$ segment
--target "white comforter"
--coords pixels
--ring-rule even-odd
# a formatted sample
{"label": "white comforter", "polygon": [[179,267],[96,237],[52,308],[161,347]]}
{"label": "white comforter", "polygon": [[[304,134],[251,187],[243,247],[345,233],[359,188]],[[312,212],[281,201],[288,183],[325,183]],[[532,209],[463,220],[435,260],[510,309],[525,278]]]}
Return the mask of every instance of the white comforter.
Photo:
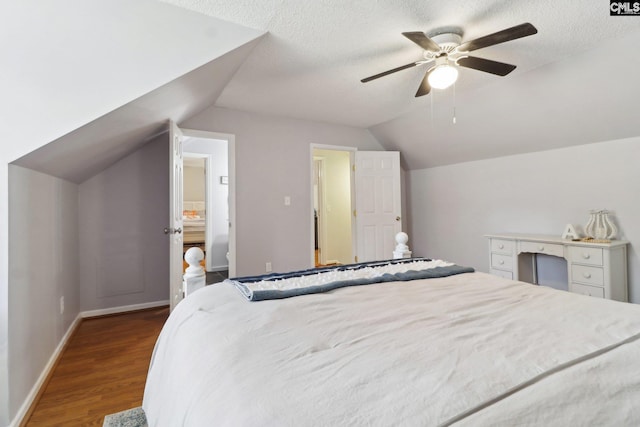
{"label": "white comforter", "polygon": [[502,279],[478,272],[438,279],[385,283],[339,289],[326,293],[273,301],[247,302],[230,284],[205,287],[178,304],[160,335],[151,363],[143,403],[150,426],[399,426],[426,426],[457,423],[461,425],[640,425],[640,306],[592,298]]}

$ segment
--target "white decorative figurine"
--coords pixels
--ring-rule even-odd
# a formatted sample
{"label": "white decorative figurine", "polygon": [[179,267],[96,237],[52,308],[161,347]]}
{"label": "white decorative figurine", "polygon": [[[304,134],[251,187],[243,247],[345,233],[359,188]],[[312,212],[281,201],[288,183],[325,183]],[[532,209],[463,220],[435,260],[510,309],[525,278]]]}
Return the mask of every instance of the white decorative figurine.
{"label": "white decorative figurine", "polygon": [[564,239],[571,240],[575,240],[579,238],[580,237],[578,233],[576,232],[575,227],[571,224],[567,224],[562,235],[563,240]]}

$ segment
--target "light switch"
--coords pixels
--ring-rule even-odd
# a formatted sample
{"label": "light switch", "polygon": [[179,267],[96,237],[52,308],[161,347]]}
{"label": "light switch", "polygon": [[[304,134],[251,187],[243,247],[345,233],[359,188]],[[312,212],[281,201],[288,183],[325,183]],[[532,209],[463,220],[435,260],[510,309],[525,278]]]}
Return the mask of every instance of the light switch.
{"label": "light switch", "polygon": [[285,196],[284,199],[284,205],[286,206],[290,206],[291,204],[291,200],[290,196]]}

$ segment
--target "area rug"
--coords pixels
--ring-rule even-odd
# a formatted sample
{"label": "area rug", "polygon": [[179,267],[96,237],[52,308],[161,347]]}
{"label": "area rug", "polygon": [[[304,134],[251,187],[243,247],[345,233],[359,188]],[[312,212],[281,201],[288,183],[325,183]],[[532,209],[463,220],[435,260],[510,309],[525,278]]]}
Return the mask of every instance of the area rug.
{"label": "area rug", "polygon": [[138,407],[105,416],[103,427],[148,427],[148,426],[145,414],[141,407]]}

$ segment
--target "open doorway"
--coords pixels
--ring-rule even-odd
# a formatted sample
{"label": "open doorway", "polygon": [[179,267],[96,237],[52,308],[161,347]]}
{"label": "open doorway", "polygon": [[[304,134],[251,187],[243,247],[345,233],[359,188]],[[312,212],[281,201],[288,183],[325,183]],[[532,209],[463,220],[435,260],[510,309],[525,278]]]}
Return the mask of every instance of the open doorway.
{"label": "open doorway", "polygon": [[[194,153],[184,152],[183,155],[183,253],[192,247],[199,247],[206,254],[206,247],[207,187],[206,177],[207,175],[207,155]],[[183,261],[183,269],[189,266]],[[204,259],[201,265],[206,268]]]}
{"label": "open doorway", "polygon": [[183,130],[184,136],[183,146],[184,160],[183,220],[185,250],[192,246],[200,246],[205,255],[204,266],[207,273],[207,283],[219,282],[230,275],[235,275],[235,234],[231,224],[234,213],[233,156],[233,136],[199,131]]}
{"label": "open doorway", "polygon": [[353,149],[329,146],[313,145],[312,150],[313,178],[312,182],[313,216],[313,237],[314,245],[313,262],[316,267],[326,265],[345,264],[352,263],[354,259],[353,184],[352,168],[353,160]]}

